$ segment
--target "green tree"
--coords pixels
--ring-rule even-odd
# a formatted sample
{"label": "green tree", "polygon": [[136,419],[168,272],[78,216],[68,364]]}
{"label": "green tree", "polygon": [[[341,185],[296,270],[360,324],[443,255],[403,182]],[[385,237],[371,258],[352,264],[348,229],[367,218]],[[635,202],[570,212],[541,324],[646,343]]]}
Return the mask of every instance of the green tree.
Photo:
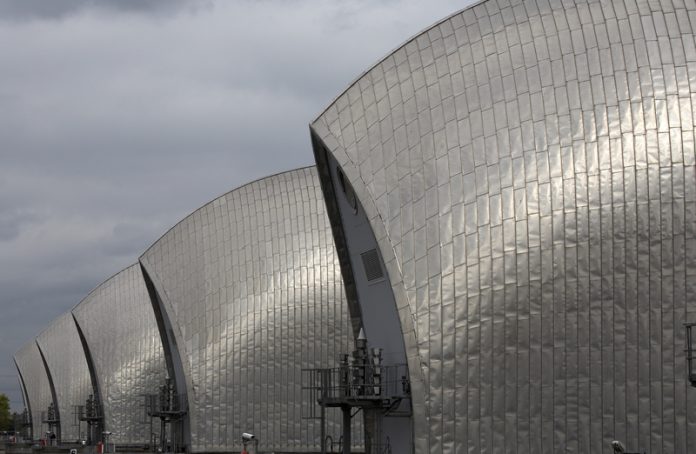
{"label": "green tree", "polygon": [[9,398],[4,394],[0,394],[0,431],[7,431],[12,429],[13,425],[13,420],[10,411],[10,405]]}

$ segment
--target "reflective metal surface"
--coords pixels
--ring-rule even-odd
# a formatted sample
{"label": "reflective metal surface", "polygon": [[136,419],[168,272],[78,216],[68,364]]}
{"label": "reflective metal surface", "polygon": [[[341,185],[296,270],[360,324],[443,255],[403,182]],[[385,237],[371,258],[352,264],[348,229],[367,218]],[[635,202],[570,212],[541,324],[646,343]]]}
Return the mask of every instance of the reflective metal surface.
{"label": "reflective metal surface", "polygon": [[[696,450],[696,391],[687,388],[682,322],[696,320],[696,159],[694,151],[696,56],[693,26],[696,4],[670,1],[562,2],[488,0],[448,18],[402,46],[362,76],[312,124],[319,163],[324,146],[350,182],[368,218],[384,260],[400,314],[411,374],[416,452],[607,452],[612,440],[621,440],[630,452],[690,452]],[[328,200],[334,228],[346,228],[334,209],[336,200]],[[320,168],[320,174],[327,180],[334,169]]]}
{"label": "reflective metal surface", "polygon": [[117,444],[144,444],[150,442],[150,426],[144,410],[144,395],[157,393],[160,385],[164,383],[167,373],[161,341],[153,310],[139,264],[124,269],[103,283],[89,294],[72,312],[84,336],[93,361],[104,417],[104,430],[111,432],[110,441]]}
{"label": "reflective metal surface", "polygon": [[46,371],[36,342],[33,340],[26,344],[15,354],[14,358],[23,387],[27,408],[31,414],[32,435],[33,439],[37,440],[44,437],[47,426],[42,423],[42,413],[46,411],[52,401],[51,391]]}
{"label": "reflective metal surface", "polygon": [[84,404],[88,397],[92,392],[91,380],[84,352],[72,314],[65,313],[54,320],[37,338],[37,343],[44,358],[56,393],[56,403],[60,420],[60,439],[64,442],[77,441],[83,439],[85,434],[81,434],[76,415],[76,407]]}
{"label": "reflective metal surface", "polygon": [[[319,449],[319,421],[303,419],[301,372],[303,368],[336,367],[340,354],[353,350],[352,333],[330,228],[315,168],[305,168],[262,179],[239,188],[209,203],[176,225],[141,257],[141,262],[163,303],[182,361],[188,395],[191,432],[191,450],[195,452],[240,451],[242,432],[252,432],[259,441],[259,451],[295,452]],[[328,433],[340,436],[339,417],[331,417]]]}

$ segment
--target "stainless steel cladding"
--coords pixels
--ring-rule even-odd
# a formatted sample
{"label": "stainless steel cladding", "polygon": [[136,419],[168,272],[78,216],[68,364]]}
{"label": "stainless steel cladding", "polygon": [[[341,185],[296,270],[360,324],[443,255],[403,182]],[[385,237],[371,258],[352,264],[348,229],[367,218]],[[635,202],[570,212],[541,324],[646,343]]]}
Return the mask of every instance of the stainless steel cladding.
{"label": "stainless steel cladding", "polygon": [[53,399],[47,373],[36,342],[33,340],[26,344],[15,354],[14,358],[25,395],[27,408],[31,416],[32,434],[32,439],[37,440],[44,437],[44,433],[48,426],[42,423],[42,413],[46,412]]}
{"label": "stainless steel cladding", "polygon": [[162,344],[152,307],[139,263],[125,269],[103,283],[89,294],[72,312],[85,340],[92,361],[103,410],[104,430],[111,432],[110,441],[117,444],[150,444],[150,426],[144,410],[144,395],[157,394],[167,375]]}
{"label": "stainless steel cladding", "polygon": [[[303,419],[301,369],[337,366],[339,354],[353,350],[351,327],[331,232],[315,168],[305,168],[262,179],[232,191],[196,211],[168,232],[141,257],[141,263],[161,302],[165,324],[174,337],[188,397],[190,432],[190,448],[193,452],[240,451],[243,432],[254,433],[260,451],[319,451],[320,428],[318,421]],[[341,435],[337,418],[332,418],[328,433]]]}
{"label": "stainless steel cladding", "polygon": [[79,441],[85,435],[81,433],[76,411],[78,406],[83,405],[92,391],[91,379],[83,347],[72,314],[68,312],[55,319],[37,338],[37,343],[48,368],[48,373],[54,390],[60,429],[60,440],[64,442]]}
{"label": "stainless steel cladding", "polygon": [[[451,17],[412,39],[363,75],[312,124],[313,138],[334,229],[347,230],[336,199],[356,196],[378,243],[399,312],[412,381],[416,452],[605,452],[616,439],[633,452],[691,452],[696,445],[696,392],[687,387],[682,322],[696,320],[696,178],[694,143],[696,84],[695,3],[675,1],[484,1]],[[347,184],[340,188],[337,170]]]}

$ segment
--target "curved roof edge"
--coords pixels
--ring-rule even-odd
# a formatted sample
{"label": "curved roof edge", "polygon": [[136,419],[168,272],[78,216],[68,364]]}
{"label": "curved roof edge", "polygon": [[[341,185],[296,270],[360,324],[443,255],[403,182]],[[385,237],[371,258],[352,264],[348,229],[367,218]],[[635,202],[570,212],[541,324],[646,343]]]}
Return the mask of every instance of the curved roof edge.
{"label": "curved roof edge", "polygon": [[137,261],[125,267],[114,273],[97,285],[91,290],[75,305],[68,311],[72,314],[74,310],[84,302],[87,300],[96,292],[102,287],[117,276],[127,270],[135,266],[139,265],[139,261]]}
{"label": "curved roof edge", "polygon": [[[89,299],[92,295],[108,282],[123,272],[130,268],[139,264],[139,262],[135,262],[127,266],[112,274],[93,288],[76,304],[69,309],[59,314],[50,320],[44,328],[34,337],[34,341],[38,341],[38,338],[52,326],[52,324],[62,317],[69,315],[73,316],[73,311],[84,302]],[[12,356],[14,357],[24,347],[22,347]]]}
{"label": "curved roof edge", "polygon": [[[94,287],[76,304],[66,312],[72,312],[108,282],[131,267],[139,265],[139,259],[145,255],[152,247],[172,230],[187,219],[200,210],[211,204],[217,200],[235,191],[263,180],[275,177],[283,174],[311,168],[316,168],[316,165],[310,165],[275,173],[267,176],[254,179],[221,194],[215,197],[203,205],[193,210],[171,227],[163,234],[159,237],[139,255],[137,261],[123,268],[109,276]],[[45,331],[48,326],[33,338],[35,339]],[[54,320],[49,321],[49,326]],[[56,319],[63,315],[61,313]]]}
{"label": "curved roof edge", "polygon": [[293,172],[315,168],[316,170],[316,164],[310,165],[283,171],[272,174],[267,176],[254,179],[217,196],[201,206],[192,211],[171,227],[148,247],[138,258],[141,259],[161,240],[169,234],[173,230],[196,213],[220,199],[234,192],[259,182]]}
{"label": "curved roof edge", "polygon": [[432,29],[456,16],[489,0],[473,0],[472,3],[452,13],[424,28],[408,38],[399,45],[388,52],[365,70],[349,83],[345,89],[343,90],[328,103],[324,109],[310,121],[310,125],[319,120],[328,110],[334,104],[366,75],[373,70],[391,56],[411,42]]}
{"label": "curved roof edge", "polygon": [[70,316],[72,319],[72,309],[70,309],[60,313],[49,321],[40,332],[36,335],[34,339],[41,351],[41,347],[38,343],[40,338],[47,332],[52,328],[54,324],[58,322],[61,318]]}

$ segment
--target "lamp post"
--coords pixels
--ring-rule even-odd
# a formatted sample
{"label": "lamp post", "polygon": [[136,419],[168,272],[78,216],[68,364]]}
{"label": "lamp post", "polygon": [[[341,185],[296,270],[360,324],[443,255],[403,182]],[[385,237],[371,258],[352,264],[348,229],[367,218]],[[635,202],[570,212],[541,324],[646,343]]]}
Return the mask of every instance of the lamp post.
{"label": "lamp post", "polygon": [[244,433],[243,432],[242,437],[243,449],[242,454],[248,454],[247,447],[250,442],[253,443],[254,447],[254,453],[258,452],[257,446],[258,448],[258,441],[254,435],[250,433]]}
{"label": "lamp post", "polygon": [[[102,432],[102,433],[104,440],[104,454],[110,452],[109,449],[109,445],[108,440],[110,435],[112,435],[112,433],[108,431],[107,431]],[[115,453],[115,448],[114,451]]]}

